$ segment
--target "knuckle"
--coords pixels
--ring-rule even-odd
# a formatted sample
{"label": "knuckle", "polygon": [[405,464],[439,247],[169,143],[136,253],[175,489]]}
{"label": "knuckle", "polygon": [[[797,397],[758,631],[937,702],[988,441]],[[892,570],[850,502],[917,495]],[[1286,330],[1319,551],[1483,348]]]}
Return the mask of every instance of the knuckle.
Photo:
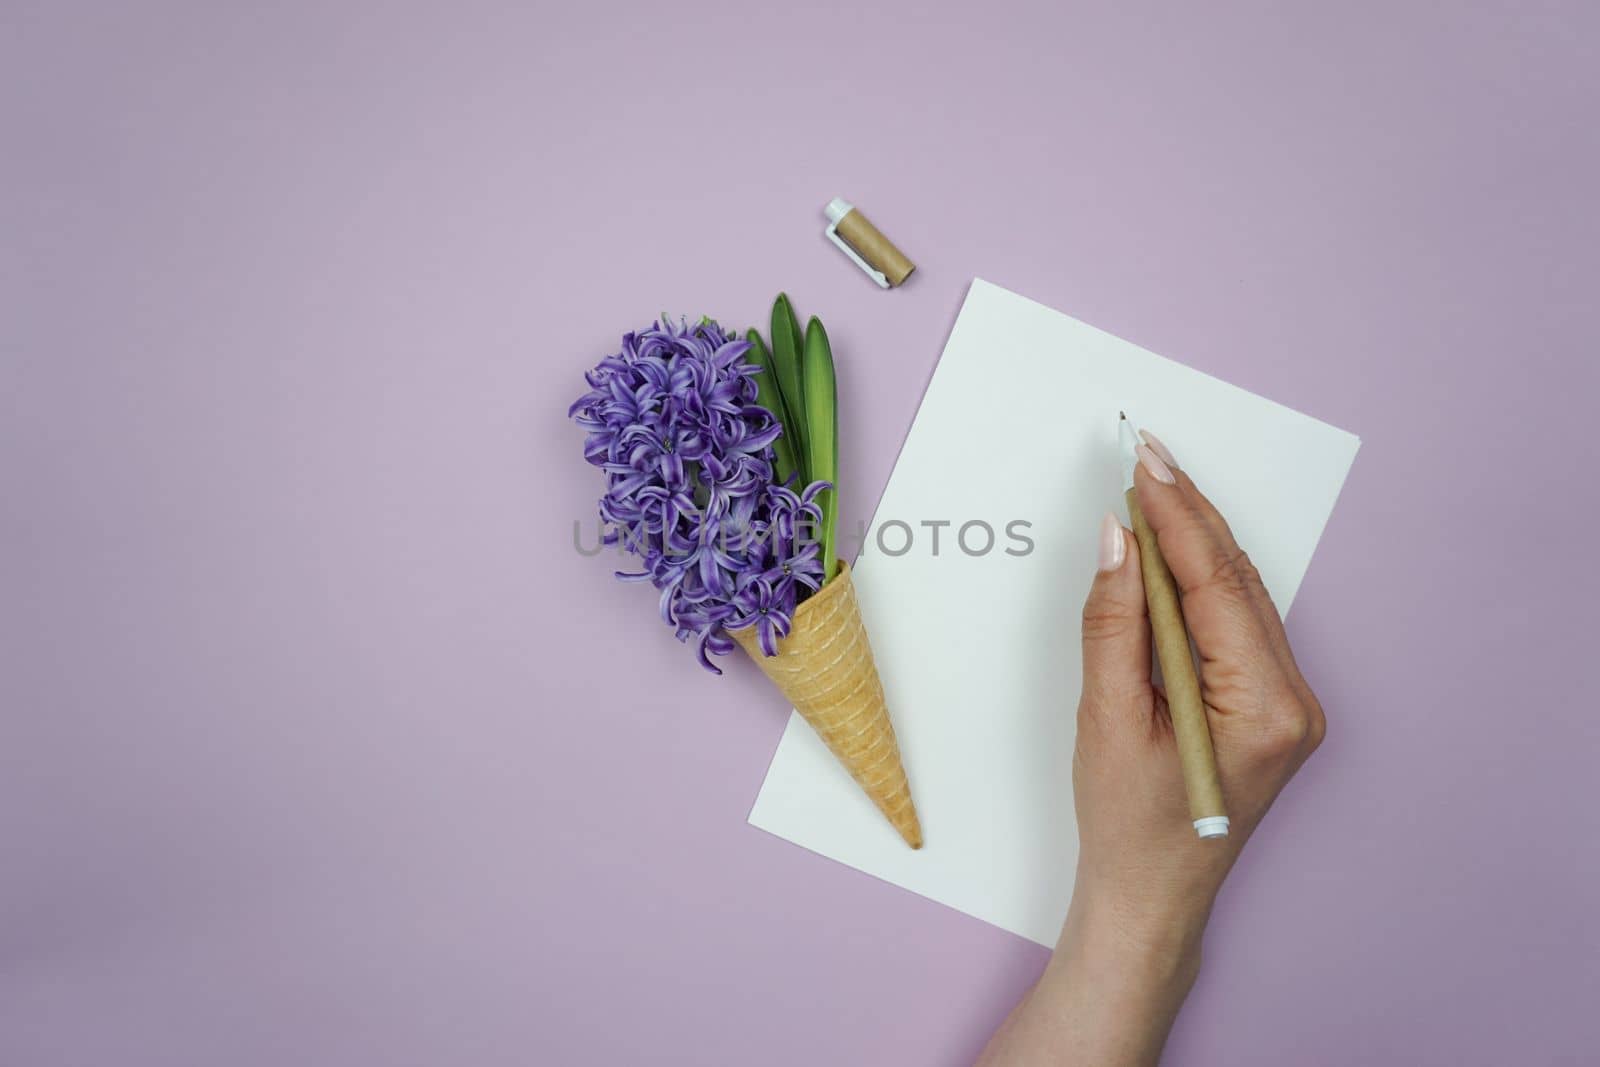
{"label": "knuckle", "polygon": [[1308,754],[1320,743],[1324,727],[1319,724],[1320,715],[1313,715],[1295,700],[1277,704],[1260,718],[1256,747],[1262,757],[1273,760],[1288,759]]}
{"label": "knuckle", "polygon": [[1260,757],[1274,761],[1292,756],[1302,750],[1309,735],[1309,725],[1301,716],[1275,715],[1266,718],[1260,723],[1255,748]]}
{"label": "knuckle", "polygon": [[1308,712],[1309,728],[1307,742],[1307,753],[1313,752],[1320,747],[1326,738],[1327,728],[1326,716],[1319,704],[1313,702]]}
{"label": "knuckle", "polygon": [[1114,638],[1124,635],[1133,621],[1133,617],[1128,613],[1103,604],[1090,604],[1085,606],[1082,618],[1082,633],[1084,641],[1089,642]]}
{"label": "knuckle", "polygon": [[1311,719],[1307,751],[1313,752],[1320,748],[1326,737],[1326,718],[1319,714]]}
{"label": "knuckle", "polygon": [[1234,563],[1240,582],[1245,586],[1250,587],[1264,586],[1259,570],[1246,552],[1242,549],[1236,549],[1236,555]]}
{"label": "knuckle", "polygon": [[1202,580],[1186,592],[1215,591],[1235,599],[1245,599],[1253,587],[1261,583],[1260,573],[1244,550],[1235,546],[1229,549],[1220,550],[1210,571]]}

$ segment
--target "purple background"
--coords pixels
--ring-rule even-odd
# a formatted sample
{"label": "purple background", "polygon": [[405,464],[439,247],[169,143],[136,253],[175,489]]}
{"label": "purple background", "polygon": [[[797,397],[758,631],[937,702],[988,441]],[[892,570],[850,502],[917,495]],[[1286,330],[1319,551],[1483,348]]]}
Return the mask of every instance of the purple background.
{"label": "purple background", "polygon": [[[871,512],[970,278],[977,274],[1359,434],[1366,443],[1294,608],[1290,632],[1332,721],[1328,743],[1288,792],[1229,882],[1169,1058],[1181,1064],[1592,1063],[1600,991],[1594,658],[1597,218],[1600,19],[1592,5],[1178,5],[1161,14],[1002,3],[757,8],[747,4],[9,4],[0,16],[4,189],[0,201],[0,1062],[9,1065],[966,1063],[1046,959],[1042,949],[748,828],[745,821],[786,712],[748,663],[716,681],[654,619],[652,597],[569,547],[598,490],[564,414],[584,367],[661,309],[755,322],[780,287],[827,320],[841,359],[846,522]],[[907,289],[880,294],[821,240],[821,204],[852,197],[921,264]]]}

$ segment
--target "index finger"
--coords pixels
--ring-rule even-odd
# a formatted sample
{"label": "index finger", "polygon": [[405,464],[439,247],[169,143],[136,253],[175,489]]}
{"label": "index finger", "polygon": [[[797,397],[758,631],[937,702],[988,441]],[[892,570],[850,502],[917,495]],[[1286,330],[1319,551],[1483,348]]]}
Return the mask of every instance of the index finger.
{"label": "index finger", "polygon": [[1155,534],[1163,556],[1180,590],[1185,620],[1203,660],[1244,663],[1267,649],[1282,666],[1288,651],[1280,620],[1256,569],[1225,522],[1188,475],[1168,465],[1146,447],[1142,447],[1134,481],[1140,507]]}

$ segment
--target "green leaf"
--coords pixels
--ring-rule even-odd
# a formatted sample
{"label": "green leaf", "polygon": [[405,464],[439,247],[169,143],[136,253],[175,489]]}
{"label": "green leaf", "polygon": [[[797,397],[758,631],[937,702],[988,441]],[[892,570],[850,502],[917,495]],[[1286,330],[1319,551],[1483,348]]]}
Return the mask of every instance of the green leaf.
{"label": "green leaf", "polygon": [[758,331],[750,329],[746,336],[752,347],[747,359],[762,370],[756,377],[758,392],[757,403],[775,416],[783,427],[783,432],[774,442],[776,478],[780,484],[787,482],[791,475],[798,471],[790,430],[792,423],[786,411],[782,395],[778,385],[772,356]]}
{"label": "green leaf", "polygon": [[772,309],[770,335],[777,382],[791,421],[785,423],[793,432],[793,444],[801,467],[802,481],[808,483],[816,478],[805,459],[808,454],[806,404],[801,371],[803,343],[798,323],[786,294],[780,293]]}
{"label": "green leaf", "polygon": [[826,481],[835,487],[820,492],[818,499],[822,512],[821,553],[824,568],[824,580],[831,580],[837,572],[836,544],[838,463],[837,458],[837,393],[835,369],[829,342],[821,321],[814,316],[808,322],[804,343],[803,368],[803,389],[807,402],[806,424],[807,468],[812,481]]}

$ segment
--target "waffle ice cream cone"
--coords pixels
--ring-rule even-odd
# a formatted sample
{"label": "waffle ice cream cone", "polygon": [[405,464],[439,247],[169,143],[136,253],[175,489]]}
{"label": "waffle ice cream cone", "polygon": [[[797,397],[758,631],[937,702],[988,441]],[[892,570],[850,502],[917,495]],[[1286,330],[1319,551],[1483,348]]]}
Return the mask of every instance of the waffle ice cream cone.
{"label": "waffle ice cream cone", "polygon": [[790,634],[778,641],[778,656],[766,657],[759,646],[755,626],[731,632],[732,636],[794,705],[911,848],[921,848],[922,834],[868,638],[862,620],[849,566],[841,562],[838,574],[797,608]]}

